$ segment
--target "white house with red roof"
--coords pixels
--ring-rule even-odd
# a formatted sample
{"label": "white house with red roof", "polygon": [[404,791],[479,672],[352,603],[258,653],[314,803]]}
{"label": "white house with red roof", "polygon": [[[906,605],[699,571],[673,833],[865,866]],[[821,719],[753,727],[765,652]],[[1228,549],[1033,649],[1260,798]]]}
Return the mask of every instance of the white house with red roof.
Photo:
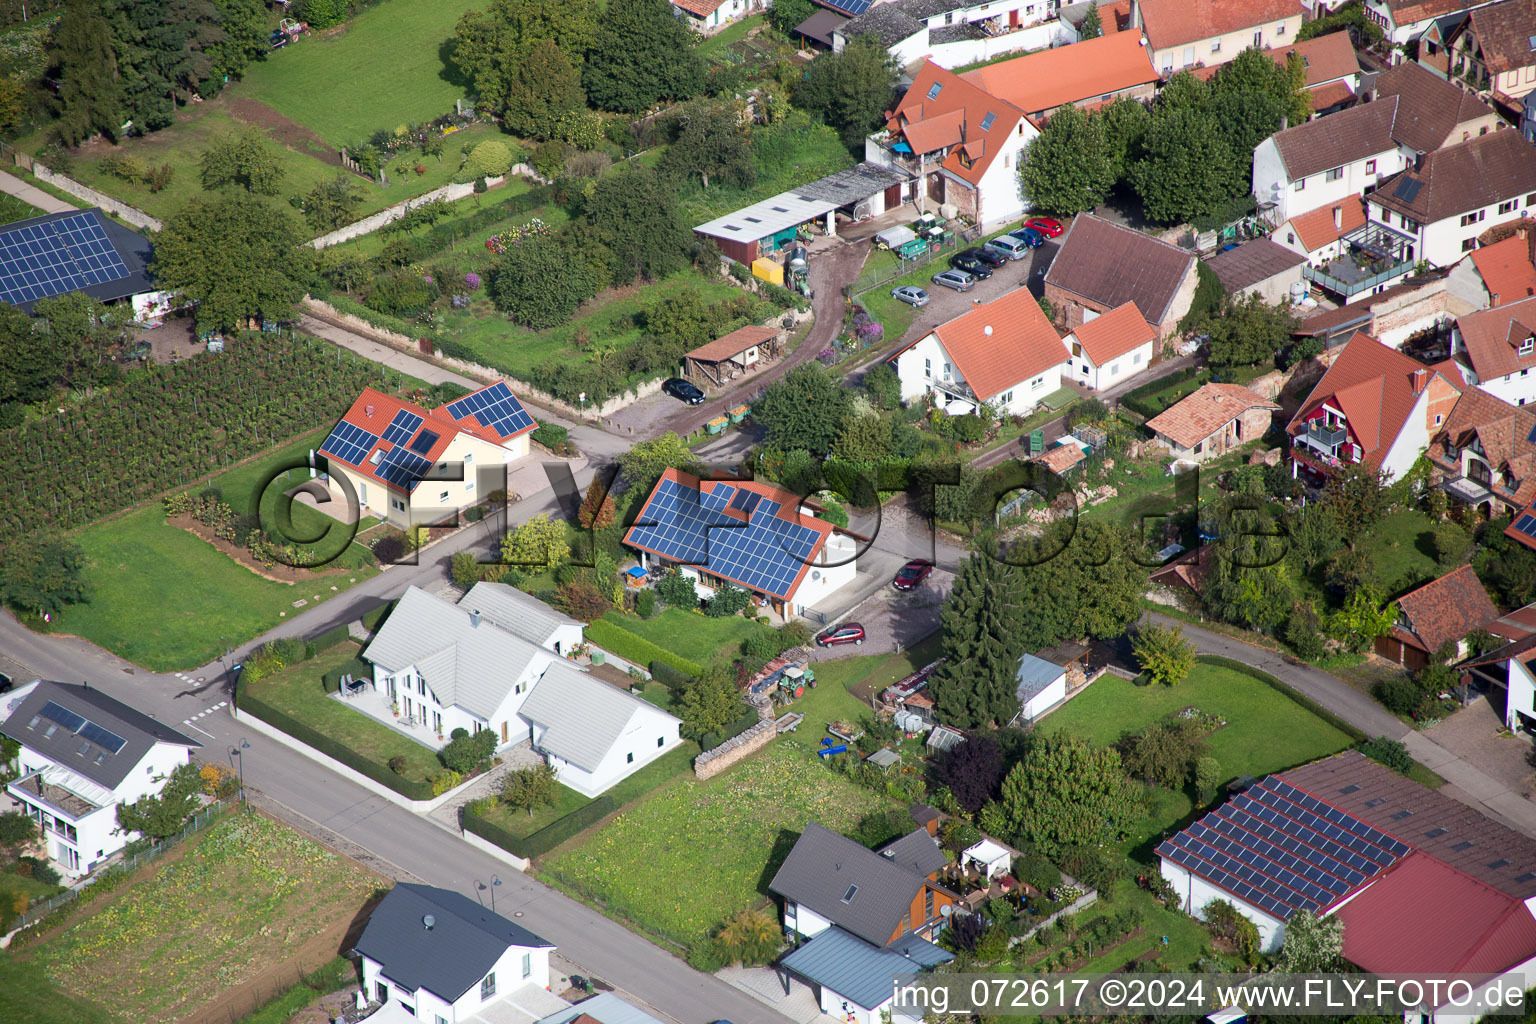
{"label": "white house with red roof", "polygon": [[360,514],[370,514],[402,527],[448,520],[461,509],[479,503],[489,491],[505,488],[504,468],[529,455],[531,432],[538,426],[504,381],[432,409],[366,388],[318,450],[327,457],[330,479],[346,481],[356,497]]}
{"label": "white house with red roof", "polygon": [[707,35],[717,31],[752,12],[772,5],[768,0],[670,0],[674,15],[695,30]]}
{"label": "white house with red roof", "polygon": [[1446,375],[1359,331],[1347,343],[1289,423],[1293,476],[1300,475],[1320,487],[1333,470],[1357,462],[1381,471],[1390,482],[1405,474],[1444,426],[1462,392]]}
{"label": "white house with red roof", "polygon": [[1103,314],[1087,319],[1064,339],[1071,355],[1070,375],[1074,382],[1095,390],[1110,388],[1147,369],[1151,365],[1158,333],[1145,319],[1132,300]]}
{"label": "white house with red roof", "polygon": [[930,207],[947,204],[985,229],[1020,218],[1030,207],[1020,188],[1018,169],[1022,153],[1040,132],[1023,110],[936,64],[926,60],[889,119],[886,129],[867,139],[865,159],[869,163],[896,168],[919,177],[919,201]]}
{"label": "white house with red roof", "polygon": [[1519,406],[1536,403],[1536,305],[1536,297],[1522,299],[1459,317],[1452,335],[1451,355],[1467,382],[1512,405]]}
{"label": "white house with red roof", "polygon": [[726,581],[749,591],[758,610],[771,611],[785,621],[806,611],[856,579],[856,539],[817,515],[817,505],[793,493],[765,483],[734,478],[709,480],[669,468],[656,484],[623,541],[638,552],[642,566],[672,566],[694,579],[701,598],[709,598]]}
{"label": "white house with red roof", "polygon": [[1021,287],[941,325],[888,359],[901,381],[901,398],[906,404],[931,395],[936,406],[956,415],[975,411],[979,403],[986,403],[1005,415],[1028,414],[1043,398],[1060,389],[1067,366],[1067,349],[1031,294]]}

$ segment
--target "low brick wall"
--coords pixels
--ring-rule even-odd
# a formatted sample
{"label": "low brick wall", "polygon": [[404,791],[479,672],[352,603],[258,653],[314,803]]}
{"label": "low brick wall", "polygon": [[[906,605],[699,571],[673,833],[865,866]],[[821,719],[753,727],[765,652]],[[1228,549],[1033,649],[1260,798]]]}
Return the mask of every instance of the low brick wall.
{"label": "low brick wall", "polygon": [[18,150],[16,164],[29,170],[37,179],[116,215],[136,227],[157,232],[162,229],[162,222],[140,210],[89,187],[64,175],[55,172],[34,160],[25,163],[20,159],[22,155]]}
{"label": "low brick wall", "polygon": [[695,758],[694,765],[696,777],[701,780],[710,778],[765,746],[777,735],[776,725],[774,719],[764,719],[740,734],[716,747],[702,753]]}

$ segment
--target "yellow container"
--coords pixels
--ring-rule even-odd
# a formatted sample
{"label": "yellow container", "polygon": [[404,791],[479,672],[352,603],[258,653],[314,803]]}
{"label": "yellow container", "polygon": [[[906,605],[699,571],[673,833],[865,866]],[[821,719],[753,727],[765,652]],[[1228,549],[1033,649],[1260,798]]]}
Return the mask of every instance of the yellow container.
{"label": "yellow container", "polygon": [[753,275],[776,285],[782,286],[784,281],[784,270],[782,265],[770,259],[760,258],[753,262],[752,267]]}

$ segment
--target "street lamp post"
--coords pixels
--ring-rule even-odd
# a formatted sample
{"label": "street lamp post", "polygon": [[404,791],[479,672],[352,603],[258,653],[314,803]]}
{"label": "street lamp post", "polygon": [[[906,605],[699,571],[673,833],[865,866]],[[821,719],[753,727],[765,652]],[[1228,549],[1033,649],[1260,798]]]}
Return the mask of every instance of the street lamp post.
{"label": "street lamp post", "polygon": [[229,754],[238,760],[239,779],[242,804],[248,806],[243,776],[243,752],[251,747],[246,739],[242,738],[239,747],[232,747]]}
{"label": "street lamp post", "polygon": [[476,879],[475,884],[477,890],[477,894],[489,890],[491,898],[491,910],[495,913],[495,888],[502,885],[502,881],[498,875],[493,874],[489,887],[486,883]]}

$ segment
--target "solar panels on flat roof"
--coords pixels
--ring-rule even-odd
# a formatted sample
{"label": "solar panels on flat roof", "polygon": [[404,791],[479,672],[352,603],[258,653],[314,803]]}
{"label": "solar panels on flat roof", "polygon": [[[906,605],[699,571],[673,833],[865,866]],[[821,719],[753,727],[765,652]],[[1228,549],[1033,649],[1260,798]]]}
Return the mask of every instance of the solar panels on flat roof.
{"label": "solar panels on flat roof", "polygon": [[383,434],[381,439],[394,445],[406,444],[414,433],[421,427],[423,421],[422,417],[403,408],[397,412]]}
{"label": "solar panels on flat roof", "polygon": [[0,233],[0,302],[19,304],[129,277],[129,272],[94,212],[77,214]]}
{"label": "solar panels on flat roof", "polygon": [[448,404],[445,409],[453,419],[460,420],[472,415],[484,426],[494,431],[504,439],[533,426],[533,420],[503,380],[492,386]]}
{"label": "solar panels on flat roof", "polygon": [[418,436],[408,446],[410,450],[424,457],[429,457],[431,451],[440,439],[440,434],[430,430],[422,430]]}
{"label": "solar panels on flat roof", "polygon": [[342,420],[320,447],[321,452],[353,466],[362,466],[368,454],[379,442],[378,436],[351,423]]}

